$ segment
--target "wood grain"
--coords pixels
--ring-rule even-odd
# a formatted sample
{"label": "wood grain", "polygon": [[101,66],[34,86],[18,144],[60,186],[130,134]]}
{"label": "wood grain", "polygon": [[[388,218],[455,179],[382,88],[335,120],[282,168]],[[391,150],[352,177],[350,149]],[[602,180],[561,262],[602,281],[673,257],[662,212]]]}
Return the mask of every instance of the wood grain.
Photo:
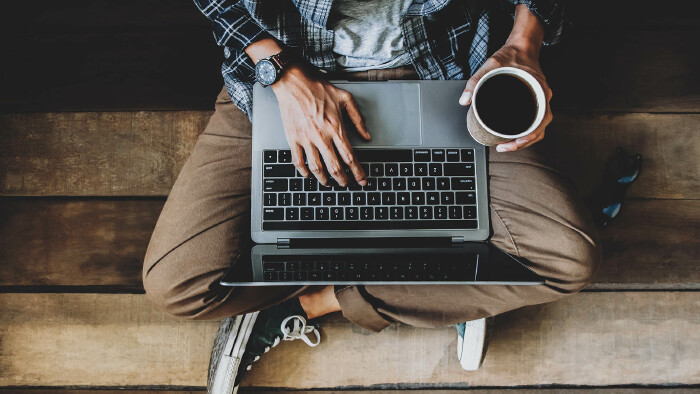
{"label": "wood grain", "polygon": [[[154,109],[210,109],[222,81],[221,73],[222,50],[215,45],[208,22],[191,3],[185,0],[113,1],[73,0],[65,4],[43,0],[29,3],[15,1],[0,17],[3,40],[0,45],[5,57],[13,60],[4,64],[5,72],[0,75],[0,103],[4,111],[96,111]],[[555,92],[553,106],[558,109],[658,112],[697,112],[700,105],[700,81],[695,72],[700,66],[700,53],[693,51],[700,21],[690,2],[674,1],[662,10],[658,7],[629,7],[600,0],[579,5],[572,3],[568,15],[575,23],[566,29],[563,44],[543,50],[542,60],[548,79]],[[52,59],[51,67],[44,67],[46,58]]]}
{"label": "wood grain", "polygon": [[[109,292],[117,288],[141,292],[141,271],[143,258],[152,231],[163,204],[163,200],[71,200],[15,199],[3,198],[0,202],[0,286],[108,286],[102,291]],[[700,271],[697,264],[700,258],[700,201],[686,200],[627,201],[618,220],[603,232],[604,252],[604,263],[591,288],[598,290],[611,289],[700,289]]]}
{"label": "wood grain", "polygon": [[[466,389],[458,390],[442,389],[438,387],[440,394],[458,394],[467,391],[471,394],[569,394],[684,394],[698,393],[696,388],[671,387],[617,388],[549,388],[543,387],[536,389],[523,389],[519,388],[511,389],[506,388],[490,389]],[[192,394],[204,392],[206,388],[202,387],[198,390],[178,390],[124,389],[43,389],[21,388],[6,389],[0,388],[0,394]],[[242,393],[272,394],[279,393],[312,394],[398,394],[407,390],[367,390],[360,388],[343,388],[336,390],[315,390],[311,391],[301,390],[282,390],[278,389],[268,390],[261,390],[257,388],[242,388],[237,392]],[[435,393],[435,390],[411,390],[411,394],[426,394]]]}
{"label": "wood grain", "polygon": [[[299,342],[285,343],[257,362],[244,381],[244,385],[260,387],[319,388],[383,384],[420,386],[439,384],[454,387],[549,385],[699,384],[700,380],[696,366],[700,363],[700,298],[697,292],[624,292],[620,293],[581,293],[560,302],[522,309],[497,318],[489,351],[482,370],[470,373],[460,369],[456,355],[456,333],[454,328],[420,329],[402,325],[392,326],[377,335],[355,327],[336,316],[322,321],[324,340],[320,346],[312,350]],[[209,353],[218,323],[175,320],[154,309],[143,295],[35,294],[0,294],[0,371],[0,385],[73,385],[88,386],[161,385],[201,386],[205,384]]]}
{"label": "wood grain", "polygon": [[[205,127],[211,111],[151,112],[13,114],[0,114],[0,128],[5,138],[0,148],[0,195],[129,196],[163,196],[167,195],[198,135]],[[700,123],[700,114],[556,114],[541,145],[552,157],[554,165],[571,175],[584,194],[592,189],[602,174],[605,163],[618,144],[646,156],[642,176],[629,190],[628,197],[651,198],[700,199],[700,157],[693,152],[700,152],[700,139],[696,136]],[[248,124],[247,118],[240,112],[238,121]]]}

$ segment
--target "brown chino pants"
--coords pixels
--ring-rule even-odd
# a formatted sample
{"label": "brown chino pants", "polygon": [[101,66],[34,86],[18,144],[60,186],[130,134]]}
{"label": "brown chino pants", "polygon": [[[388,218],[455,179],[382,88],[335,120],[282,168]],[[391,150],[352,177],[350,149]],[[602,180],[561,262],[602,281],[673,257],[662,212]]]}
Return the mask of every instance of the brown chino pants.
{"label": "brown chino pants", "polygon": [[[491,148],[489,156],[490,219],[493,233],[491,241],[508,252],[532,261],[531,269],[546,278],[546,284],[536,286],[454,285],[336,286],[336,296],[346,319],[377,332],[395,321],[422,327],[434,327],[495,315],[524,306],[553,301],[576,292],[589,283],[601,260],[600,245],[596,229],[569,180],[559,172],[545,164],[535,146],[515,152],[498,153]],[[246,251],[250,244],[251,125],[247,118],[232,102],[224,88],[217,99],[215,111],[185,164],[170,194],[157,224],[145,257],[143,280],[148,297],[160,307],[173,315],[197,319],[215,319],[261,310],[309,290],[303,287],[256,287],[232,288],[219,286],[219,281],[239,251]],[[406,68],[355,73],[344,78],[373,80],[410,78],[416,75]]]}

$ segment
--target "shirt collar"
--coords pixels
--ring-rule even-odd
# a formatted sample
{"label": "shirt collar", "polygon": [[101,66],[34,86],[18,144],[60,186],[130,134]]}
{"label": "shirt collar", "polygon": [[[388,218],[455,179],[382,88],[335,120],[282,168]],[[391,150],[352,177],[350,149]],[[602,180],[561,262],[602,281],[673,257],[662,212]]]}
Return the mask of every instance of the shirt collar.
{"label": "shirt collar", "polygon": [[300,0],[292,0],[294,4],[304,18],[318,26],[327,29],[327,24],[333,0],[320,0],[316,1]]}

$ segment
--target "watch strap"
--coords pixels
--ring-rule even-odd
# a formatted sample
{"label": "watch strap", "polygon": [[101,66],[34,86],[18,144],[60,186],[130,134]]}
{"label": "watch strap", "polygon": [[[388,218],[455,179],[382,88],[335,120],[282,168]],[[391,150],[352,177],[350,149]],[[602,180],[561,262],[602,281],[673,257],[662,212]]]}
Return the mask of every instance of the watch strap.
{"label": "watch strap", "polygon": [[278,69],[282,70],[286,68],[290,64],[292,60],[292,55],[290,51],[285,49],[278,53],[279,54],[272,55],[269,59],[275,63]]}

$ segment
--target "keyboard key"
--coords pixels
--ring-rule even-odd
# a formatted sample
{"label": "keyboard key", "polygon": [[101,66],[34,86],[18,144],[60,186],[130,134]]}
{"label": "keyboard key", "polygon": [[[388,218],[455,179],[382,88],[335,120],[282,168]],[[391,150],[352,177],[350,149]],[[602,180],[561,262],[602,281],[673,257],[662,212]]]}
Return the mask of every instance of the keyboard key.
{"label": "keyboard key", "polygon": [[444,167],[444,174],[447,176],[474,176],[474,163],[446,163]]}
{"label": "keyboard key", "polygon": [[264,206],[275,206],[277,205],[276,200],[276,194],[274,193],[264,193]]}
{"label": "keyboard key", "polygon": [[314,178],[306,178],[308,179],[304,179],[304,191],[316,191],[318,187],[318,181]]}
{"label": "keyboard key", "polygon": [[373,191],[377,190],[377,183],[376,178],[367,178],[367,182],[365,186],[363,188],[364,191]]}
{"label": "keyboard key", "polygon": [[424,207],[420,207],[419,212],[420,210],[420,218],[423,219],[432,219],[433,217],[433,211],[432,207],[428,206],[422,206]]}
{"label": "keyboard key", "polygon": [[415,162],[427,162],[431,161],[431,154],[430,150],[426,149],[415,149],[414,152],[413,158]]}
{"label": "keyboard key", "polygon": [[414,220],[418,218],[418,208],[413,206],[411,206],[405,208],[405,218],[408,219]]}
{"label": "keyboard key", "polygon": [[397,176],[399,175],[398,171],[398,164],[396,163],[388,163],[386,164],[385,165],[385,175],[390,177]]}
{"label": "keyboard key", "polygon": [[424,177],[426,178],[422,178],[422,189],[425,190],[435,190],[435,178],[429,177]]}
{"label": "keyboard key", "polygon": [[450,190],[450,183],[449,178],[441,177],[436,179],[436,186],[437,190]]}
{"label": "keyboard key", "polygon": [[377,192],[373,192],[371,193],[367,193],[367,201],[368,205],[380,205],[381,203],[381,194]]}
{"label": "keyboard key", "polygon": [[421,163],[417,163],[415,164],[414,165],[414,174],[417,176],[426,176],[428,175],[427,170],[427,164]]}
{"label": "keyboard key", "polygon": [[446,205],[453,205],[455,200],[454,196],[454,192],[442,192],[440,202],[441,200],[441,204]]}
{"label": "keyboard key", "polygon": [[263,187],[265,192],[277,191],[281,191],[286,192],[288,189],[288,183],[287,179],[265,179],[263,183]]}
{"label": "keyboard key", "polygon": [[408,192],[401,192],[397,193],[397,204],[402,205],[406,205],[410,204],[411,199],[410,197],[410,193]]}
{"label": "keyboard key", "polygon": [[292,198],[294,207],[295,206],[305,206],[306,204],[306,194],[302,193],[294,193]]}
{"label": "keyboard key", "polygon": [[472,149],[461,149],[461,161],[464,162],[473,162],[474,160],[474,150]]}
{"label": "keyboard key", "polygon": [[377,182],[378,190],[391,190],[392,188],[392,183],[390,178],[378,178]]}
{"label": "keyboard key", "polygon": [[317,220],[329,220],[329,209],[325,207],[318,207],[320,208],[315,208],[316,221]]}
{"label": "keyboard key", "polygon": [[291,155],[291,151],[289,150],[280,150],[278,154],[278,159],[279,163],[291,163],[292,160]]}
{"label": "keyboard key", "polygon": [[335,193],[323,193],[322,199],[324,207],[325,206],[329,206],[336,205],[336,200]]}
{"label": "keyboard key", "polygon": [[283,271],[285,272],[279,272],[279,280],[282,281],[291,281],[293,276],[291,272]]}
{"label": "keyboard key", "polygon": [[372,207],[361,207],[360,210],[360,218],[363,220],[373,220],[373,212],[374,212]]}
{"label": "keyboard key", "polygon": [[284,209],[282,208],[265,208],[263,211],[263,220],[283,220],[284,216]]}
{"label": "keyboard key", "polygon": [[386,207],[375,207],[375,220],[384,220],[388,219],[388,208]]}
{"label": "keyboard key", "polygon": [[308,205],[315,206],[321,205],[321,193],[308,193]]}
{"label": "keyboard key", "polygon": [[429,166],[429,175],[432,176],[441,176],[442,174],[442,164],[440,163],[430,163]]}
{"label": "keyboard key", "polygon": [[437,206],[435,207],[434,208],[434,215],[435,219],[441,220],[442,219],[447,219],[447,207],[445,206]]}
{"label": "keyboard key", "polygon": [[345,214],[346,220],[358,220],[359,216],[359,208],[355,207],[346,207],[345,210]]}
{"label": "keyboard key", "polygon": [[474,178],[468,177],[457,177],[451,179],[452,190],[474,190],[475,187],[474,182]]}
{"label": "keyboard key", "polygon": [[285,264],[281,262],[264,262],[263,265],[263,271],[265,272],[284,271],[285,267]]}
{"label": "keyboard key", "polygon": [[476,196],[474,192],[457,192],[456,195],[456,203],[461,205],[468,204],[476,204]]}
{"label": "keyboard key", "polygon": [[267,281],[277,281],[278,279],[278,272],[264,272],[264,280]]}
{"label": "keyboard key", "polygon": [[313,220],[314,218],[314,209],[312,208],[301,208],[300,216],[301,220]]}
{"label": "keyboard key", "polygon": [[449,209],[449,218],[452,219],[461,219],[462,217],[462,208],[458,206],[450,206]]}
{"label": "keyboard key", "polygon": [[285,214],[286,220],[290,220],[293,221],[299,220],[299,208],[286,208],[285,210]]}
{"label": "keyboard key", "polygon": [[385,205],[395,205],[396,203],[396,194],[393,192],[383,192],[382,195],[382,204]]}
{"label": "keyboard key", "polygon": [[396,220],[403,219],[403,207],[391,207],[390,210],[390,217],[392,220]]}
{"label": "keyboard key", "polygon": [[339,193],[338,196],[338,205],[351,205],[352,201],[352,197],[350,193]]}
{"label": "keyboard key", "polygon": [[427,204],[432,205],[436,205],[440,203],[440,199],[439,192],[429,192],[427,193],[426,194],[426,200]]}
{"label": "keyboard key", "polygon": [[331,191],[333,186],[335,183],[335,181],[334,180],[330,180],[328,185],[327,186],[319,183],[318,186],[318,190],[321,191]]}
{"label": "keyboard key", "polygon": [[445,160],[445,150],[443,149],[432,149],[432,161],[435,162],[444,162]]}
{"label": "keyboard key", "polygon": [[425,203],[425,196],[423,192],[412,192],[412,204],[415,205],[424,205]]}
{"label": "keyboard key", "polygon": [[463,211],[465,220],[466,219],[475,219],[477,215],[476,208],[476,206],[465,206]]}
{"label": "keyboard key", "polygon": [[331,220],[343,220],[344,216],[344,214],[343,216],[344,211],[342,207],[334,207],[330,209],[331,215]]}
{"label": "keyboard key", "polygon": [[447,149],[446,152],[446,160],[449,162],[459,162],[460,160],[460,153],[458,149]]}
{"label": "keyboard key", "polygon": [[296,170],[294,166],[290,164],[267,164],[269,165],[264,165],[263,170],[263,176],[267,178],[268,177],[294,177]]}
{"label": "keyboard key", "polygon": [[406,178],[393,178],[392,181],[392,189],[396,191],[402,190],[406,190]]}
{"label": "keyboard key", "polygon": [[302,191],[303,189],[303,179],[290,179],[289,182],[289,190],[292,191]]}
{"label": "keyboard key", "polygon": [[372,163],[374,164],[370,164],[370,171],[369,176],[375,177],[379,177],[384,176],[384,164],[378,163]]}
{"label": "keyboard key", "polygon": [[271,150],[265,150],[263,153],[263,158],[264,163],[276,163],[277,161],[277,151]]}
{"label": "keyboard key", "polygon": [[366,194],[363,192],[356,192],[354,193],[353,194],[353,205],[365,205],[366,203]]}
{"label": "keyboard key", "polygon": [[413,174],[413,165],[409,163],[401,163],[399,169],[401,177],[402,176],[412,176]]}
{"label": "keyboard key", "polygon": [[278,205],[283,206],[288,206],[292,205],[291,197],[291,193],[279,193],[278,196]]}
{"label": "keyboard key", "polygon": [[293,273],[294,280],[297,281],[307,281],[308,279],[308,273],[304,271],[297,271]]}

